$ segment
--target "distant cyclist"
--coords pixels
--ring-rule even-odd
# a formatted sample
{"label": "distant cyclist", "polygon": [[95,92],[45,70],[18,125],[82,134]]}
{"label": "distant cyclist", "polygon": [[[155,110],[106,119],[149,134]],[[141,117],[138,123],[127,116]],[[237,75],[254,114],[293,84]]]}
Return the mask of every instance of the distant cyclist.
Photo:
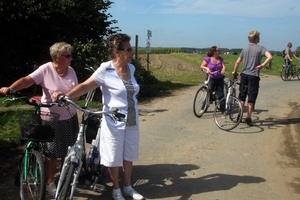
{"label": "distant cyclist", "polygon": [[[292,57],[294,57],[298,60],[300,59],[298,58],[293,54],[291,49],[292,47],[292,43],[290,42],[288,42],[287,47],[285,49],[285,54],[284,61],[286,68],[285,79],[287,79],[289,75],[288,72],[289,74],[289,69],[292,63]],[[299,64],[298,62],[298,66],[299,68]]]}

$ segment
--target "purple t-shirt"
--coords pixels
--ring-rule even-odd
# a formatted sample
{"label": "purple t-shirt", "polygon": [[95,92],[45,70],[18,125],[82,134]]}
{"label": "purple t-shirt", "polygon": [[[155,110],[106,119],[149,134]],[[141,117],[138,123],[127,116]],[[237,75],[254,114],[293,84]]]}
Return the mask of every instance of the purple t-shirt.
{"label": "purple t-shirt", "polygon": [[210,77],[213,79],[216,79],[221,78],[225,75],[221,74],[221,72],[223,67],[223,59],[220,57],[218,57],[218,61],[219,60],[216,64],[212,63],[211,62],[211,58],[207,56],[205,57],[204,58],[204,59],[207,63],[207,67],[209,68],[211,72],[219,71],[220,73],[213,74],[212,73]]}

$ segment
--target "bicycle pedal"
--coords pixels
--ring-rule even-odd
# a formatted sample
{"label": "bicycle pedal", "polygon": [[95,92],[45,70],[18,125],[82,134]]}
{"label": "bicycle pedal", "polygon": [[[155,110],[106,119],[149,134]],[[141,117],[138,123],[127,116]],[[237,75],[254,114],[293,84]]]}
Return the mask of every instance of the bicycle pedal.
{"label": "bicycle pedal", "polygon": [[104,191],[106,191],[105,186],[101,184],[94,184],[94,186],[92,186],[92,190],[95,192],[102,193]]}

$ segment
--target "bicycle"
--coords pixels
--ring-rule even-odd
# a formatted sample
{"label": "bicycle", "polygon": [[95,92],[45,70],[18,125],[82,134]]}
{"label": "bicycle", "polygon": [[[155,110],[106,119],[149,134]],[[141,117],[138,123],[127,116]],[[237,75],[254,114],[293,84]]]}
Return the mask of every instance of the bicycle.
{"label": "bicycle", "polygon": [[236,96],[236,85],[239,85],[238,80],[238,74],[233,74],[233,79],[229,81],[228,91],[226,96],[219,101],[216,106],[214,112],[214,119],[217,126],[221,129],[227,131],[231,130],[238,126],[242,119],[243,114],[243,110],[242,105],[240,101]]}
{"label": "bicycle", "polygon": [[[77,109],[83,112],[82,119],[80,125],[79,130],[76,141],[74,145],[68,148],[68,152],[64,160],[58,183],[56,192],[55,199],[65,200],[66,199],[72,199],[75,191],[77,182],[78,182],[80,177],[84,179],[88,171],[88,167],[86,165],[86,154],[85,148],[86,144],[85,131],[85,126],[86,128],[88,118],[92,115],[94,116],[98,116],[106,115],[110,116],[112,120],[117,121],[122,121],[125,116],[124,114],[118,112],[118,109],[113,109],[109,111],[93,111],[86,107],[85,106],[81,107],[75,103],[72,99],[64,95],[60,95],[58,99],[59,103],[63,106],[67,106],[67,104],[71,104]],[[105,188],[103,185],[94,183],[91,187],[95,192],[101,192],[105,190]]]}
{"label": "bicycle", "polygon": [[289,64],[288,66],[284,65],[282,65],[282,68],[280,72],[280,76],[283,81],[287,81],[292,79],[290,78],[296,78],[296,76],[299,80],[300,79],[299,72],[300,69],[298,68],[296,69],[294,65]]}
{"label": "bicycle", "polygon": [[43,148],[43,143],[53,141],[55,125],[59,118],[60,114],[45,112],[40,110],[41,107],[50,107],[58,103],[42,104],[35,101],[30,101],[30,99],[20,93],[13,90],[11,90],[7,93],[12,96],[11,98],[4,100],[3,103],[7,101],[13,101],[21,99],[27,104],[35,107],[34,113],[31,111],[27,112],[23,111],[19,111],[20,133],[21,131],[20,137],[21,143],[27,143],[25,148],[19,164],[18,169],[17,175],[15,180],[15,184],[19,187],[19,194],[21,200],[26,199],[41,200],[45,199],[46,185],[46,176],[44,163]]}
{"label": "bicycle", "polygon": [[[209,80],[210,82],[210,75],[205,76],[207,77],[205,81],[204,82],[205,85],[201,87],[198,89],[194,98],[193,105],[193,111],[195,116],[199,118],[205,113],[210,105],[210,103],[211,105],[214,101],[216,106],[218,102],[218,97],[215,90],[211,88],[210,87]],[[227,86],[228,85],[224,84],[224,93],[227,93]],[[221,73],[218,71],[217,71],[210,73],[212,74]],[[206,71],[202,69],[203,72],[206,73]]]}

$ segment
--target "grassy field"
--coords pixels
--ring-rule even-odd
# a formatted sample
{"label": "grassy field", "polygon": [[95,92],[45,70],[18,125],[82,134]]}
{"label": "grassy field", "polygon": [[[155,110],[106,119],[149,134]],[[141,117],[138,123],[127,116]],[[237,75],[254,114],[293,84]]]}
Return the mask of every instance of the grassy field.
{"label": "grassy field", "polygon": [[[170,90],[191,85],[198,85],[204,81],[204,74],[201,72],[199,67],[205,55],[203,54],[172,53],[165,56],[178,59],[176,61],[172,60],[167,60],[162,55],[161,59],[161,63],[151,66],[150,70],[153,75],[159,80],[163,83],[167,85],[166,90]],[[9,147],[15,146],[19,144],[19,130],[17,114],[17,110],[22,108],[15,108],[17,103],[10,103],[8,104],[1,104],[0,107],[0,148]],[[262,73],[272,75],[279,76],[280,70],[282,66],[283,62],[282,57],[274,55],[273,60],[271,67],[266,67],[262,69]],[[226,77],[230,77],[236,60],[239,57],[236,55],[222,55],[226,66]],[[96,102],[92,102],[91,107],[99,107],[100,105]],[[293,65],[297,65],[297,60],[294,58]],[[1,96],[0,101],[1,102],[6,98]],[[83,105],[85,101],[82,101],[78,104]],[[241,65],[238,71],[241,71],[242,66]],[[154,57],[154,55],[150,55],[150,57]]]}
{"label": "grassy field", "polygon": [[[276,76],[279,75],[281,69],[283,64],[284,64],[283,58],[280,56],[275,55],[270,66],[267,66],[262,69],[261,73],[263,73]],[[199,66],[203,60],[204,54],[192,54],[176,53],[170,54],[175,57],[197,66]],[[232,72],[236,59],[237,61],[238,55],[233,55],[229,54],[231,55],[221,55],[221,56],[224,60],[224,61],[226,68],[226,75],[228,75]],[[294,59],[293,61],[293,65],[297,65],[298,60]],[[241,71],[242,65],[242,63],[239,68],[239,71]]]}

